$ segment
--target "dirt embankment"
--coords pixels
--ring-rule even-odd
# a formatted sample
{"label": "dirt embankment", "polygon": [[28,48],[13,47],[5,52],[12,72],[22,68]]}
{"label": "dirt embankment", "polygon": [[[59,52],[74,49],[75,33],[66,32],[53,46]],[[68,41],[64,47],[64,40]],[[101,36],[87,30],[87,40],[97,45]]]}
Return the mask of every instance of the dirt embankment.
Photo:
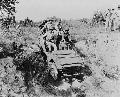
{"label": "dirt embankment", "polygon": [[[92,91],[90,95],[92,95],[89,97],[95,97],[91,94],[96,94],[97,97],[116,97],[120,96],[120,37],[120,33],[104,33],[100,34],[94,35],[94,39],[91,42],[88,48],[88,52],[90,60],[93,63],[90,66],[93,71],[93,75],[89,80],[92,86],[90,87],[94,87],[93,89],[90,89],[94,91]],[[97,83],[99,83],[99,85],[97,86],[94,85]],[[102,89],[99,89],[95,88],[96,87],[100,87]],[[94,81],[97,80],[96,82]],[[96,91],[97,89],[97,93]]]}

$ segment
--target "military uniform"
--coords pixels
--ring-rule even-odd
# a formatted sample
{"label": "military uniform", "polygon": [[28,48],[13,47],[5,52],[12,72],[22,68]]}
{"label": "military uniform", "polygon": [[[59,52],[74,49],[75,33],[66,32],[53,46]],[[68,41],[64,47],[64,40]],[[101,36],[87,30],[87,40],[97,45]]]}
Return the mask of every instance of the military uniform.
{"label": "military uniform", "polygon": [[107,30],[111,28],[111,22],[112,22],[111,18],[112,12],[111,14],[111,9],[108,9],[108,11],[106,15],[106,16],[105,29]]}
{"label": "military uniform", "polygon": [[115,24],[114,26],[116,31],[118,28],[120,31],[120,9],[116,9],[116,11],[115,11],[117,16],[114,22]]}
{"label": "military uniform", "polygon": [[115,10],[112,10],[111,21],[112,19],[111,24],[111,31],[115,31],[117,28],[117,23],[118,15]]}
{"label": "military uniform", "polygon": [[53,43],[52,44],[52,40],[51,40],[53,36],[51,32],[52,31],[49,31],[47,32],[43,35],[45,39],[45,42],[47,46],[49,49],[49,51],[52,51],[52,46],[55,52],[57,49],[56,45]]}
{"label": "military uniform", "polygon": [[109,9],[109,11],[106,18],[106,22],[105,27],[107,31],[109,28],[110,31],[114,31],[118,28],[119,16],[119,12],[116,11],[118,10],[113,9]]}
{"label": "military uniform", "polygon": [[46,52],[45,41],[43,38],[43,36],[42,34],[39,38],[39,42],[40,46],[42,46],[44,52]]}

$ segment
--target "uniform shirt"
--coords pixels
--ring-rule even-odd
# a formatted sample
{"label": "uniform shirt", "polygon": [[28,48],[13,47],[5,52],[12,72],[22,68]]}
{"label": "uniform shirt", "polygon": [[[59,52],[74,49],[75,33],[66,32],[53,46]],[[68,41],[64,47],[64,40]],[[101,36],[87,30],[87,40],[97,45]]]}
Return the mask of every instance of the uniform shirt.
{"label": "uniform shirt", "polygon": [[45,37],[46,40],[49,41],[50,41],[50,40],[52,37],[51,31],[48,31],[42,36]]}
{"label": "uniform shirt", "polygon": [[52,25],[53,24],[47,23],[46,26],[48,30],[51,29]]}

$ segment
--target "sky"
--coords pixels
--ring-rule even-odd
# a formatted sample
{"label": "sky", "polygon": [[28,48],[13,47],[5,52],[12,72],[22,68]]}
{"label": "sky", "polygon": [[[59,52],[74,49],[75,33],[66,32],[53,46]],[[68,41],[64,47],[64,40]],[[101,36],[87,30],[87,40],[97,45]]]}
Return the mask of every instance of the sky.
{"label": "sky", "polygon": [[33,20],[36,21],[42,20],[47,18],[48,17],[56,16],[56,17],[64,19],[74,19],[87,18],[91,18],[94,12],[98,10],[105,10],[109,8],[117,8],[118,5],[120,5],[120,0],[18,0],[19,2],[19,3],[16,7],[17,12],[16,15],[16,19],[19,20],[26,19],[24,18],[28,17]]}

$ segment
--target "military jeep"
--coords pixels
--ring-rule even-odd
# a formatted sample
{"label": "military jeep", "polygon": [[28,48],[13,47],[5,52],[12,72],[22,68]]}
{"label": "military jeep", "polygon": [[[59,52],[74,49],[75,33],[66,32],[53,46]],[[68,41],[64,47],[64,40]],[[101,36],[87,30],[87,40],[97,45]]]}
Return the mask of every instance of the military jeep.
{"label": "military jeep", "polygon": [[85,64],[85,59],[81,58],[80,55],[79,55],[73,50],[59,50],[53,53],[53,57],[52,57],[56,65],[56,68],[58,72],[57,79],[57,80],[68,79],[69,81],[69,83],[71,83],[73,78],[78,79],[80,82],[84,80],[84,76],[90,76],[92,72],[91,71],[89,68],[89,66]]}

